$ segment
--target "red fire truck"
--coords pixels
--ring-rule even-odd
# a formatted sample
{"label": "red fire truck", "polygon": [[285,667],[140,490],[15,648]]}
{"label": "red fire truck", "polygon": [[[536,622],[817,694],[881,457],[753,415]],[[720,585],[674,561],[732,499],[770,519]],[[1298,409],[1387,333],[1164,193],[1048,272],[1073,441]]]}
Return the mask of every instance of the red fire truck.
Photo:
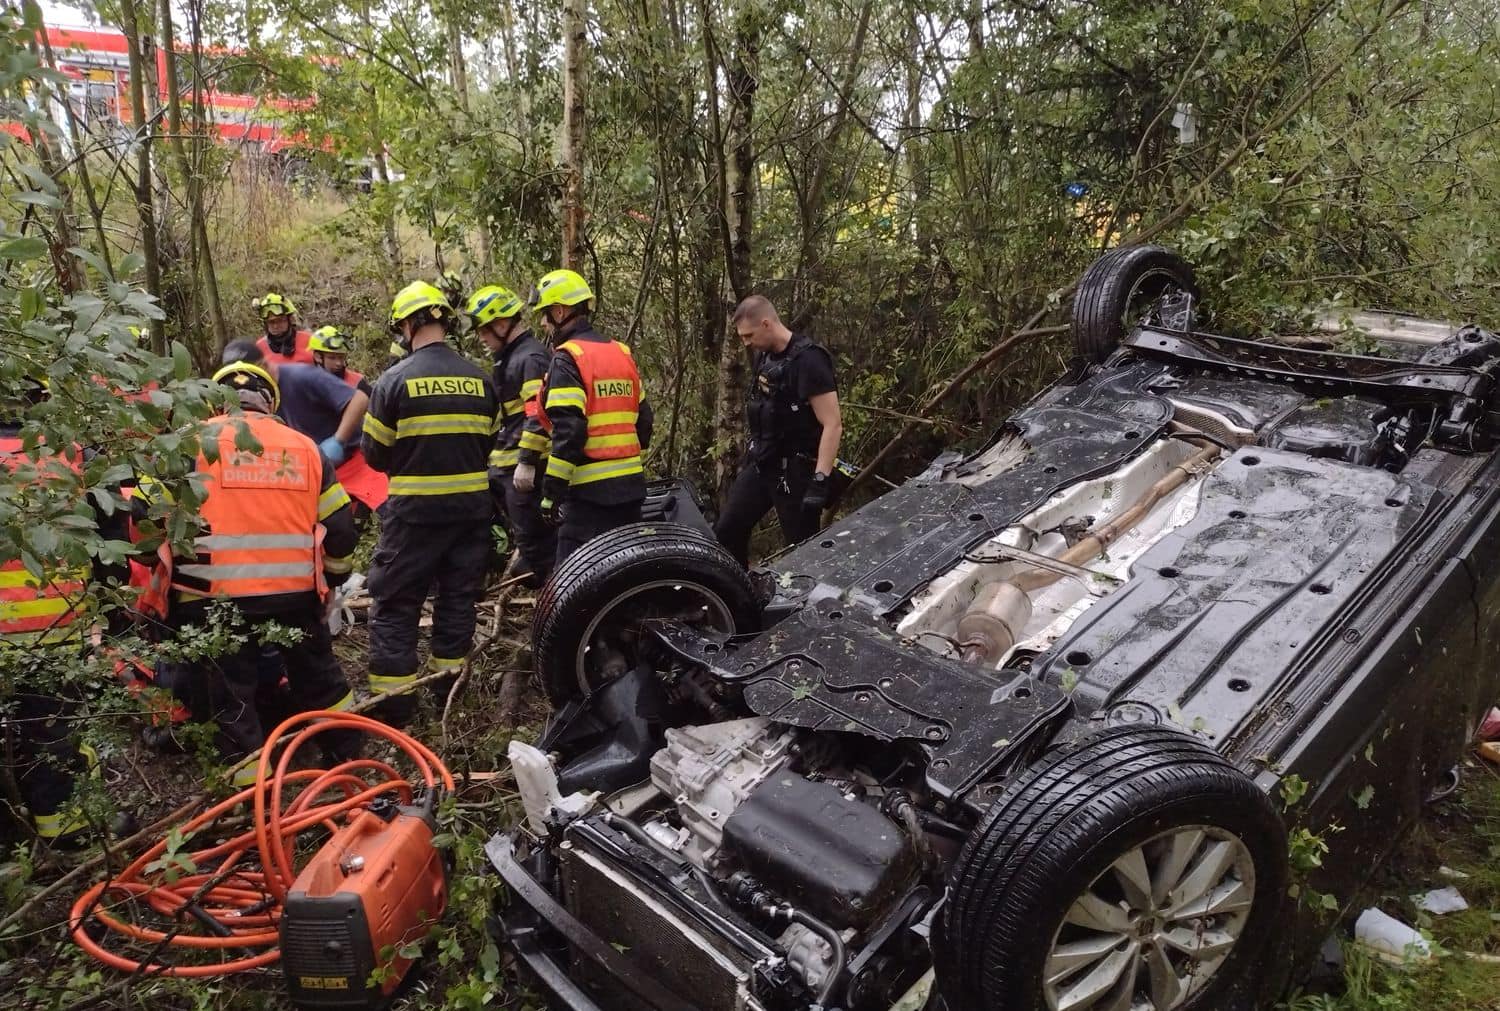
{"label": "red fire truck", "polygon": [[[68,27],[46,27],[46,34],[60,71],[69,79],[68,105],[79,126],[93,135],[132,131],[127,44],[124,35],[114,31]],[[211,61],[225,71],[195,91],[191,60],[180,59],[177,66],[185,103],[200,94],[206,118],[214,133],[224,142],[251,145],[267,153],[278,154],[291,147],[306,146],[304,137],[282,125],[304,102],[239,93],[222,85],[222,80],[246,80],[243,71],[236,72],[232,51],[212,50]],[[164,52],[153,46],[147,56],[155,62],[156,101],[164,104],[168,93]],[[25,136],[19,124],[6,123],[0,127],[15,135]]]}

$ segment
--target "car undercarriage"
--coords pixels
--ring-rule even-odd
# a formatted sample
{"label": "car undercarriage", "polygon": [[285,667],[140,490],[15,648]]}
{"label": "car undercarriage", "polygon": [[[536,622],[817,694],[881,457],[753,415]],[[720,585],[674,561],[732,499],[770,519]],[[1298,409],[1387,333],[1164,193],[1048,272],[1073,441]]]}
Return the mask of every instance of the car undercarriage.
{"label": "car undercarriage", "polygon": [[[1078,362],[975,452],[944,454],[914,478],[767,562],[754,583],[696,526],[647,522],[591,542],[559,570],[538,601],[535,657],[557,711],[538,743],[511,748],[528,819],[488,849],[510,892],[498,924],[555,1004],[571,1008],[1155,1011],[1258,1007],[1309,938],[1286,850],[1289,826],[1338,824],[1335,852],[1313,884],[1352,895],[1453,762],[1494,687],[1500,490],[1492,448],[1500,423],[1495,381],[1500,339],[1478,327],[1368,355],[1229,338],[1196,330],[1196,287],[1185,263],[1155,246],[1108,253],[1083,279],[1074,313]],[[1375,803],[1350,801],[1377,778],[1385,785]],[[1299,804],[1278,787],[1294,777],[1309,787]]]}

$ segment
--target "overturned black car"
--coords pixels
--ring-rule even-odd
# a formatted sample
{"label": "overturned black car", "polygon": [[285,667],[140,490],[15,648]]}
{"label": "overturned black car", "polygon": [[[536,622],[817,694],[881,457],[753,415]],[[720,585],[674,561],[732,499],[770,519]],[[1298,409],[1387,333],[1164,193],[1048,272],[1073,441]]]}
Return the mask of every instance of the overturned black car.
{"label": "overturned black car", "polygon": [[[1271,999],[1303,941],[1295,929],[1313,892],[1349,899],[1448,775],[1496,687],[1500,533],[1498,338],[1482,328],[1393,324],[1373,354],[1333,353],[1326,342],[1260,343],[1199,332],[1192,270],[1167,249],[1137,246],[1108,253],[1085,274],[1074,304],[1075,367],[969,456],[943,455],[923,473],[774,560],[754,583],[696,526],[648,522],[594,541],[568,560],[540,596],[534,633],[538,672],[559,710],[536,747],[512,748],[527,822],[490,840],[489,856],[509,887],[498,923],[556,1006],[580,1009],[945,1009],[949,1011],[1152,1011],[1251,1008]],[[1322,868],[1302,882],[1289,870],[1288,827],[1338,825]]]}

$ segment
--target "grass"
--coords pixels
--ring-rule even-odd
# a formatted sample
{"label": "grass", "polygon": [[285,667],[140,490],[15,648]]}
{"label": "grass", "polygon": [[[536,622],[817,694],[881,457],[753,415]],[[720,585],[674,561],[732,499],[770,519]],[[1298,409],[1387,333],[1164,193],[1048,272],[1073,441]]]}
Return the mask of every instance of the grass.
{"label": "grass", "polygon": [[[1343,972],[1329,985],[1294,994],[1281,1006],[1284,1011],[1500,1011],[1500,967],[1467,956],[1500,953],[1500,771],[1475,759],[1464,767],[1464,785],[1452,798],[1434,807],[1414,829],[1376,882],[1377,893],[1360,906],[1374,905],[1425,932],[1438,954],[1430,965],[1407,968],[1392,966],[1371,956],[1360,946],[1345,939]],[[1417,909],[1412,896],[1451,884],[1456,885],[1471,907],[1467,911],[1435,917]],[[1439,872],[1442,866],[1467,876],[1454,882]]]}

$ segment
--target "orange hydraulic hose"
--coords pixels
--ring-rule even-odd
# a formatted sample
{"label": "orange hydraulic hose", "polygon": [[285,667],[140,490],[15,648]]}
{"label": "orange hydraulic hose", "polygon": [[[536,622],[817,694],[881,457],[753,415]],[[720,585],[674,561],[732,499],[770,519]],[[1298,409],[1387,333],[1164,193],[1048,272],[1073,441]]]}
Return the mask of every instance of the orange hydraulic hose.
{"label": "orange hydraulic hose", "polygon": [[[271,733],[267,742],[276,742],[302,724],[272,767],[273,748],[269,743],[260,756],[255,784],[197,815],[180,828],[178,839],[187,839],[241,805],[252,805],[253,829],[186,855],[193,869],[186,871],[180,858],[163,862],[171,837],[157,842],[115,877],[96,883],[77,897],[70,911],[69,930],[76,943],[100,962],[125,972],[194,978],[214,977],[270,965],[279,959],[279,910],[296,876],[294,857],[296,836],[319,825],[336,832],[339,819],[383,794],[395,793],[404,805],[412,802],[413,786],[388,764],[374,759],[356,759],[329,769],[290,770],[292,755],[320,732],[355,729],[392,743],[410,759],[428,788],[454,789],[453,777],[438,756],[419,741],[376,720],[355,714],[317,711],[291,716]],[[152,946],[148,959],[169,948],[232,953],[238,957],[206,964],[175,965],[137,959],[111,951],[84,928],[89,919],[97,920],[111,935]],[[106,900],[115,897],[142,902],[157,914],[180,923],[168,932],[122,920]],[[210,919],[224,932],[189,933],[201,918]],[[301,790],[284,808],[282,800],[286,786]],[[247,855],[258,858],[257,866],[239,867]],[[319,797],[333,791],[342,796],[320,804]],[[379,779],[373,785],[358,774],[372,774]]]}

